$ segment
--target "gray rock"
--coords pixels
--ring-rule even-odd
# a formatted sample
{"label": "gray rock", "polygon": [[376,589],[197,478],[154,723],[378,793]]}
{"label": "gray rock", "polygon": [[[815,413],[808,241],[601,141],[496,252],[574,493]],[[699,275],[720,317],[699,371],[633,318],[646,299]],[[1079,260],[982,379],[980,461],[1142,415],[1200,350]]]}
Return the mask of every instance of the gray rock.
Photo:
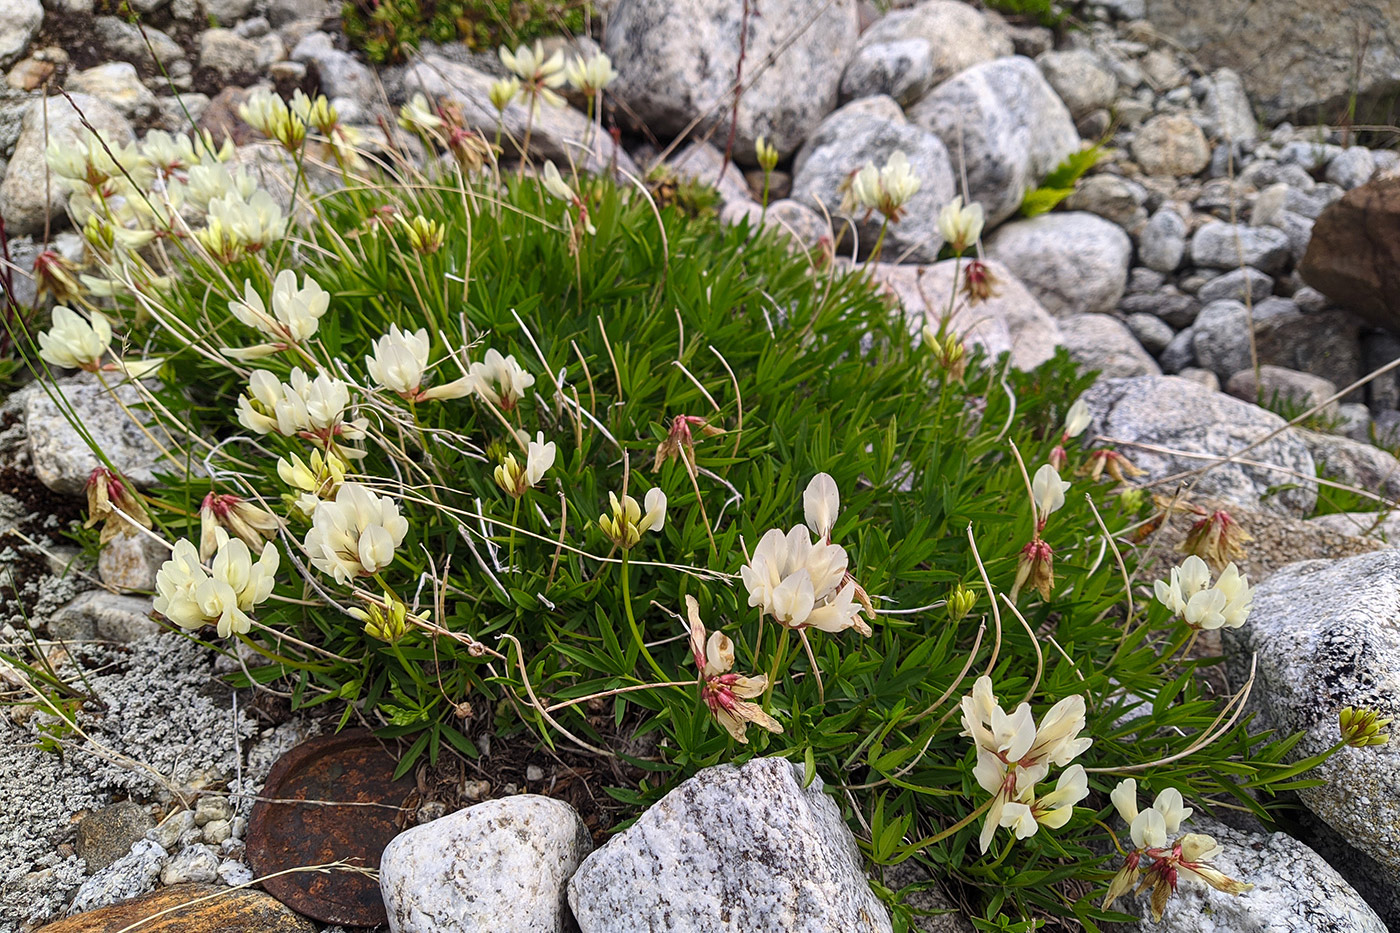
{"label": "gray rock", "polygon": [[1289,257],[1296,266],[1301,263],[1311,240],[1314,221],[1295,212],[1285,210],[1280,211],[1273,224],[1286,235],[1288,245]]}
{"label": "gray rock", "polygon": [[170,550],[160,541],[146,534],[118,534],[104,546],[99,553],[97,569],[99,577],[103,583],[124,593],[154,590],[156,575],[162,565],[170,556]]}
{"label": "gray rock", "polygon": [[1228,142],[1250,142],[1258,137],[1258,124],[1243,83],[1238,73],[1231,69],[1221,67],[1211,75],[1202,102],[1202,108],[1212,135]]}
{"label": "gray rock", "polygon": [[184,847],[169,860],[161,871],[161,882],[165,885],[185,883],[207,883],[215,881],[218,876],[219,859],[213,849],[203,844],[192,844]]}
{"label": "gray rock", "polygon": [[127,854],[138,840],[142,840],[155,823],[149,811],[135,802],[123,801],[102,808],[84,817],[77,827],[76,851],[87,863],[88,871],[94,874],[106,868]]}
{"label": "gray rock", "polygon": [[93,37],[113,58],[123,60],[143,69],[155,69],[158,63],[168,68],[177,63],[185,65],[185,73],[189,73],[184,48],[163,31],[144,24],[140,28],[118,16],[103,15],[96,17],[93,23]]}
{"label": "gray rock", "polygon": [[[1368,108],[1394,92],[1395,75],[1400,72],[1400,23],[1391,0],[1356,0],[1340,7],[1330,0],[1304,0],[1283,4],[1229,0],[1204,5],[1198,0],[1149,0],[1146,14],[1151,25],[1200,59],[1206,68],[1236,68],[1244,77],[1262,116],[1272,125],[1295,114],[1313,115],[1345,112],[1349,101],[1355,101],[1358,112],[1370,112]],[[1367,36],[1363,51],[1358,36]]]}
{"label": "gray rock", "polygon": [[675,928],[678,916],[691,933],[719,933],[730,930],[846,931],[856,933],[892,930],[888,913],[869,888],[856,844],[833,801],[824,792],[820,779],[803,789],[801,768],[779,758],[757,758],[739,767],[724,765],[704,769],[643,813],[635,823],[588,857],[569,883],[569,901],[583,933],[628,933]]}
{"label": "gray rock", "polygon": [[109,104],[124,116],[132,120],[149,120],[157,111],[157,97],[140,80],[134,66],[126,62],[112,62],[84,70],[68,77],[66,86],[68,90],[82,92],[102,100]]}
{"label": "gray rock", "polygon": [[142,839],[131,845],[129,851],[106,867],[96,872],[81,885],[69,906],[70,916],[125,901],[154,890],[167,857],[165,850],[153,841]]}
{"label": "gray rock", "polygon": [[770,202],[766,215],[758,202],[749,201],[729,203],[721,212],[720,217],[725,224],[735,224],[746,220],[752,229],[758,230],[761,222],[763,229],[779,233],[788,238],[800,248],[809,249],[820,246],[823,241],[832,242],[833,236],[826,220],[806,205],[790,199]]}
{"label": "gray rock", "polygon": [[9,236],[41,233],[47,220],[61,215],[69,199],[67,190],[47,177],[46,149],[50,141],[63,145],[85,145],[90,133],[81,123],[84,118],[112,146],[125,145],[133,140],[132,128],[123,116],[107,103],[87,94],[71,94],[70,98],[56,97],[33,102],[25,112],[19,136],[3,182],[0,182],[0,214],[6,219],[6,231]]}
{"label": "gray rock", "polygon": [[1369,441],[1372,420],[1369,408],[1363,403],[1341,403],[1338,409],[1338,423],[1334,430],[1336,434],[1359,441],[1365,442]]}
{"label": "gray rock", "polygon": [[1011,56],[973,66],[939,85],[909,110],[910,120],[940,136],[951,157],[956,171],[965,170],[970,198],[983,204],[989,227],[1008,218],[1018,209],[1026,189],[1039,183],[1047,173],[1080,147],[1079,138],[1072,117],[1031,60]]}
{"label": "gray rock", "polygon": [[1198,174],[1209,165],[1211,153],[1203,132],[1189,117],[1181,114],[1163,114],[1153,117],[1135,132],[1131,148],[1133,157],[1149,175],[1189,176]]}
{"label": "gray rock", "polygon": [[[1050,359],[1063,341],[1056,322],[1036,299],[1005,266],[994,260],[987,260],[986,265],[996,285],[991,298],[972,306],[960,294],[949,322],[949,328],[971,346],[982,347],[992,360],[1009,351],[1011,365],[1022,370],[1031,370]],[[919,266],[878,263],[872,269],[874,279],[889,289],[896,299],[910,332],[918,336],[926,324],[936,327],[948,313],[948,300],[954,291],[954,270],[965,270],[966,265],[947,260],[930,266]]]}
{"label": "gray rock", "polygon": [[[1335,311],[1312,314],[1302,313],[1291,300],[1274,297],[1258,303],[1254,309],[1256,351],[1260,361],[1320,376],[1343,386],[1356,382],[1362,372],[1359,322],[1348,313]],[[1360,392],[1348,397],[1346,401],[1361,401]]]}
{"label": "gray rock", "polygon": [[535,795],[519,795],[483,802],[405,831],[391,842],[381,858],[380,883],[392,929],[398,933],[431,933],[451,929],[490,929],[501,933],[563,931],[569,928],[565,885],[592,848],[590,833],[577,812],[563,801]]}
{"label": "gray rock", "polygon": [[698,141],[681,148],[666,161],[665,165],[681,179],[700,182],[714,188],[719,195],[721,206],[736,203],[750,202],[752,198],[748,187],[739,168],[731,163],[726,167],[723,153],[711,143]]}
{"label": "gray rock", "polygon": [[1125,288],[1132,251],[1131,241],[1121,228],[1093,214],[1056,212],[1007,224],[996,231],[985,241],[987,255],[1006,264],[1052,314],[1103,313],[1116,308]]}
{"label": "gray rock", "polygon": [[1197,299],[1205,305],[1218,300],[1225,300],[1259,302],[1271,294],[1275,283],[1272,277],[1252,267],[1248,266],[1232,270],[1210,280],[1197,291]]}
{"label": "gray rock", "polygon": [[1395,449],[1400,446],[1400,411],[1390,410],[1375,411],[1372,428],[1375,436],[1375,442],[1389,449]]}
{"label": "gray rock", "polygon": [[180,839],[196,827],[194,810],[182,809],[171,813],[157,826],[147,834],[147,838],[159,845],[168,852],[176,851],[180,843]]}
{"label": "gray rock", "polygon": [[1326,208],[1342,197],[1345,192],[1336,185],[1328,183],[1316,185],[1308,190],[1292,187],[1285,192],[1283,206],[1284,210],[1293,212],[1311,220],[1316,220]]}
{"label": "gray rock", "polygon": [[[620,75],[609,91],[656,134],[677,134],[699,117],[699,135],[719,126],[728,132],[739,48],[735,38],[745,23],[743,0],[618,0],[606,33],[604,49],[619,65]],[[757,74],[738,103],[735,158],[745,164],[755,164],[754,143],[762,135],[785,156],[794,152],[837,102],[840,80],[855,47],[859,30],[855,0],[837,0],[814,9],[806,0],[768,0],[760,16],[749,16],[745,60],[751,69],[771,58],[771,67]]]}
{"label": "gray rock", "polygon": [[[1376,370],[1400,357],[1400,338],[1385,332],[1375,332],[1362,337],[1362,355],[1361,364],[1367,373]],[[1374,378],[1365,389],[1368,401],[1373,409],[1400,409],[1400,374],[1393,370]]]}
{"label": "gray rock", "polygon": [[231,26],[248,16],[256,4],[254,0],[201,0],[204,10],[214,23],[226,26]]}
{"label": "gray rock", "polygon": [[[202,828],[202,836],[204,843],[213,846],[218,846],[231,838],[232,830],[230,821],[225,819],[210,820]],[[222,878],[223,867],[221,864],[220,873]]]}
{"label": "gray rock", "polygon": [[1238,897],[1214,891],[1200,882],[1181,882],[1161,922],[1142,926],[1157,933],[1198,933],[1207,928],[1217,933],[1383,933],[1388,928],[1357,891],[1316,851],[1285,833],[1245,832],[1203,815],[1195,815],[1184,829],[1213,837],[1225,850],[1211,861],[1224,875],[1253,883],[1254,889]]}
{"label": "gray rock", "polygon": [[1147,191],[1141,185],[1117,175],[1103,173],[1089,176],[1081,180],[1075,189],[1062,204],[1066,211],[1085,211],[1099,216],[1129,231],[1139,229],[1146,224],[1148,217],[1144,204],[1148,196]]}
{"label": "gray rock", "polygon": [[1009,31],[999,17],[991,16],[967,4],[953,0],[923,0],[907,9],[891,11],[874,23],[860,38],[860,47],[906,40],[919,40],[927,45],[933,70],[930,79],[931,85],[936,85],[973,66],[1014,54],[1013,44]]}
{"label": "gray rock", "polygon": [[[155,485],[154,471],[161,455],[142,430],[92,375],[85,373],[49,384],[49,390],[61,393],[67,407],[115,468],[141,489]],[[43,384],[35,383],[20,391],[29,449],[36,475],[47,487],[57,492],[76,495],[82,492],[91,471],[100,464],[97,457],[69,423],[65,415],[45,391]],[[140,411],[139,395],[134,388],[128,385],[116,389],[116,395],[133,411]]]}
{"label": "gray rock", "polygon": [[1087,370],[1097,371],[1102,378],[1113,378],[1160,374],[1161,369],[1125,325],[1109,314],[1073,314],[1060,316],[1057,321],[1067,350],[1071,358]]}
{"label": "gray rock", "polygon": [[[868,161],[882,167],[893,152],[903,150],[922,185],[906,206],[908,214],[888,228],[881,255],[892,259],[906,254],[916,262],[934,261],[943,242],[936,225],[941,207],[953,198],[955,185],[948,153],[938,136],[906,121],[897,104],[886,96],[853,101],[826,118],[815,130],[794,161],[792,198],[821,212],[837,215],[841,200],[840,185]],[[877,238],[883,217],[876,215],[865,219],[863,215],[848,218],[856,227],[863,252],[869,249]],[[838,234],[844,233],[842,247],[851,242],[850,234],[838,228]]]}
{"label": "gray rock", "polygon": [[[1244,369],[1231,376],[1226,385],[1226,391],[1238,398],[1274,409],[1277,403],[1284,402],[1306,409],[1322,404],[1336,393],[1338,387],[1330,381],[1314,375],[1300,372],[1269,364],[1261,364],[1257,376],[1253,369]],[[1321,415],[1335,417],[1338,405],[1334,400],[1321,410]],[[1317,451],[1313,444],[1308,445],[1317,460]]]}
{"label": "gray rock", "polygon": [[1194,296],[1182,294],[1176,286],[1168,285],[1155,293],[1128,295],[1119,304],[1120,310],[1127,314],[1138,313],[1148,313],[1160,318],[1174,328],[1185,328],[1192,324],[1199,313],[1200,305]]}
{"label": "gray rock", "polygon": [[1341,146],[1316,140],[1303,140],[1295,139],[1284,144],[1280,149],[1277,157],[1279,162],[1285,164],[1296,164],[1309,173],[1315,173],[1323,170],[1332,159],[1342,151]]}
{"label": "gray rock", "polygon": [[130,643],[160,630],[160,625],[151,618],[152,599],[113,594],[102,590],[92,590],[81,594],[59,609],[50,619],[50,631],[66,639],[85,637],[122,643]]}
{"label": "gray rock", "polygon": [[[302,39],[291,53],[291,60],[316,65],[323,93],[332,98],[346,97],[367,109],[378,99],[373,73],[352,54],[335,48],[331,36],[322,32],[313,32]],[[494,126],[494,108],[491,122],[482,126]],[[410,78],[407,86],[416,87]]]}
{"label": "gray rock", "polygon": [[[1147,471],[1149,481],[1211,467],[1193,480],[1186,480],[1196,495],[1218,498],[1243,508],[1294,517],[1309,515],[1316,502],[1316,486],[1300,478],[1315,476],[1313,460],[1304,444],[1290,428],[1254,448],[1245,456],[1252,464],[1220,463],[1211,458],[1233,455],[1286,425],[1283,419],[1273,413],[1178,377],[1145,376],[1101,381],[1086,391],[1084,398],[1095,419],[1088,430],[1118,443],[1137,466]],[[1134,447],[1135,442],[1180,453]]]}
{"label": "gray rock", "polygon": [[267,0],[267,17],[273,27],[281,27],[295,21],[323,19],[336,11],[336,5],[328,0]]}
{"label": "gray rock", "polygon": [[214,820],[228,820],[232,818],[234,810],[226,797],[218,796],[202,796],[196,803],[194,814],[194,821],[196,825],[201,827]]}
{"label": "gray rock", "polygon": [[1126,324],[1143,349],[1152,354],[1160,354],[1170,343],[1175,336],[1173,329],[1157,316],[1147,313],[1135,313],[1127,316]]}
{"label": "gray rock", "polygon": [[1181,369],[1177,374],[1180,378],[1186,379],[1214,392],[1220,391],[1220,381],[1211,371],[1189,366]]}
{"label": "gray rock", "polygon": [[1323,477],[1381,495],[1393,500],[1400,499],[1400,461],[1393,455],[1369,443],[1333,434],[1301,429],[1297,429],[1319,467]]}
{"label": "gray rock", "polygon": [[842,77],[839,94],[843,101],[874,96],[890,96],[904,106],[918,99],[933,85],[934,67],[931,45],[923,39],[910,38],[884,42],[860,45]]}
{"label": "gray rock", "polygon": [[0,0],[0,68],[6,68],[22,57],[43,22],[43,8],[39,0]]}
{"label": "gray rock", "polygon": [[1167,277],[1164,273],[1153,270],[1144,266],[1138,266],[1131,269],[1125,290],[1128,295],[1150,294],[1166,287]]}
{"label": "gray rock", "polygon": [[1199,228],[1191,239],[1191,257],[1195,265],[1208,268],[1232,269],[1245,264],[1270,274],[1280,272],[1290,258],[1288,235],[1282,231],[1271,227],[1255,227],[1212,220]]}
{"label": "gray rock", "polygon": [[1364,537],[1380,540],[1394,546],[1400,546],[1400,515],[1392,512],[1343,512],[1317,516],[1308,520],[1311,524],[1335,533],[1356,537]]}
{"label": "gray rock", "polygon": [[[1159,355],[1159,364],[1165,374],[1181,374],[1187,370],[1196,368],[1196,360],[1194,346],[1194,327],[1187,327],[1176,334]],[[1219,380],[1212,371],[1211,378],[1215,381],[1214,388],[1219,389]],[[1210,370],[1199,370],[1205,372]]]}
{"label": "gray rock", "polygon": [[[528,107],[517,99],[507,107],[501,118],[506,134],[522,142],[527,124],[531,126],[530,149],[533,158],[552,160],[563,165],[575,163],[583,170],[598,173],[609,171],[614,163],[622,171],[635,175],[641,174],[629,155],[613,143],[610,134],[596,131],[583,114],[572,108],[542,107],[538,116],[531,120]],[[490,88],[496,79],[488,74],[433,54],[426,54],[408,68],[403,79],[405,87],[420,90],[428,96],[459,106],[468,125],[494,128],[499,116],[489,99]]]}
{"label": "gray rock", "polygon": [[1370,150],[1360,146],[1353,146],[1343,150],[1328,163],[1326,177],[1328,182],[1349,191],[1369,181],[1376,169],[1376,162]]}
{"label": "gray rock", "polygon": [[272,37],[275,44],[270,45],[263,42],[242,37],[232,29],[214,28],[201,33],[199,47],[199,65],[212,71],[225,81],[231,80],[260,71],[281,55],[282,47],[279,39]]}
{"label": "gray rock", "polygon": [[1165,273],[1173,272],[1180,266],[1186,252],[1188,227],[1184,218],[1176,211],[1168,207],[1162,207],[1152,214],[1139,236],[1138,245],[1139,260],[1148,268]]}
{"label": "gray rock", "polygon": [[1194,356],[1200,366],[1213,372],[1223,381],[1238,372],[1251,366],[1249,311],[1240,301],[1222,300],[1211,303],[1202,309],[1192,327]]}
{"label": "gray rock", "polygon": [[1307,313],[1319,313],[1328,309],[1330,304],[1327,298],[1319,291],[1309,286],[1303,286],[1295,291],[1291,297],[1300,310]]}
{"label": "gray rock", "polygon": [[[1383,717],[1400,716],[1400,624],[1400,551],[1389,548],[1336,561],[1312,559],[1277,570],[1255,588],[1253,610],[1243,628],[1223,632],[1228,665],[1235,678],[1257,657],[1254,703],[1266,709],[1271,723],[1286,734],[1304,733],[1289,754],[1292,759],[1324,753],[1336,743],[1338,735],[1337,711],[1344,706],[1374,709]],[[1362,749],[1344,748],[1308,774],[1321,785],[1298,790],[1302,803],[1355,847],[1375,860],[1391,888],[1400,883],[1400,746],[1393,744]]]}
{"label": "gray rock", "polygon": [[1118,88],[1117,77],[1091,52],[1083,48],[1063,51],[1048,51],[1035,60],[1047,81],[1076,118],[1097,109],[1110,107],[1116,96]]}

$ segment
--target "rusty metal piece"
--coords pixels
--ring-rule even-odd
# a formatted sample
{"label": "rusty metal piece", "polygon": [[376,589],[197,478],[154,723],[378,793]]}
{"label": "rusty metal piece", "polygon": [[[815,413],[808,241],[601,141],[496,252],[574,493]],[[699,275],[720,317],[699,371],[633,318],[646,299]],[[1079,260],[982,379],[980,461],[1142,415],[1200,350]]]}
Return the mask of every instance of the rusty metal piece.
{"label": "rusty metal piece", "polygon": [[[411,775],[392,781],[396,760],[368,730],[359,729],[311,739],[288,751],[272,768],[260,799],[253,808],[246,842],[247,858],[255,876],[262,877],[291,869],[343,860],[377,870],[384,847],[401,831],[404,810],[418,793]],[[263,889],[299,913],[325,923],[369,927],[388,922],[377,880],[351,871],[299,872],[280,875],[262,882]]]}

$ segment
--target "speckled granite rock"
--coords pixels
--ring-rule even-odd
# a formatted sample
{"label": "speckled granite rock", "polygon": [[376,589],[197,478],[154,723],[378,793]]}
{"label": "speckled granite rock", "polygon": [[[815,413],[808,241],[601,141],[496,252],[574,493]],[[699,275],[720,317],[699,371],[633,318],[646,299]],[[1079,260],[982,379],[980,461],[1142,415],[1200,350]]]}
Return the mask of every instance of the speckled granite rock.
{"label": "speckled granite rock", "polygon": [[[155,484],[154,468],[161,454],[142,430],[92,375],[81,374],[50,384],[49,390],[61,393],[78,419],[112,464],[138,487],[147,488]],[[23,396],[26,430],[35,473],[43,484],[57,492],[76,495],[82,492],[91,470],[100,464],[97,457],[69,423],[64,412],[37,382],[17,393]],[[134,388],[127,386],[114,389],[118,398],[135,413],[140,410],[140,396]]]}
{"label": "speckled granite rock", "polygon": [[[1106,380],[1096,384],[1083,397],[1095,417],[1086,436],[1101,435],[1113,441],[1152,445],[1152,450],[1126,444],[1120,449],[1153,480],[1200,469],[1243,449],[1285,425],[1284,420],[1272,412],[1175,376],[1143,376],[1135,378]],[[1233,463],[1218,465],[1190,481],[1196,494],[1222,499],[1234,505],[1282,515],[1300,517],[1310,513],[1316,501],[1316,485],[1299,479],[1316,475],[1314,461],[1306,446],[1290,428],[1243,455],[1251,464]]]}
{"label": "speckled granite rock", "polygon": [[589,832],[576,811],[565,802],[537,795],[519,795],[483,802],[399,834],[386,848],[381,859],[380,880],[392,933],[439,933],[450,930],[490,930],[494,933],[546,933],[568,929],[564,886],[592,846]]}
{"label": "speckled granite rock", "polygon": [[[1274,725],[1285,733],[1305,733],[1292,753],[1296,758],[1321,753],[1337,742],[1337,710],[1346,705],[1377,709],[1382,717],[1400,717],[1400,552],[1389,548],[1339,561],[1306,561],[1281,569],[1255,588],[1253,611],[1243,628],[1224,633],[1229,667],[1238,681],[1257,653],[1255,703],[1266,710]],[[1400,746],[1392,745],[1362,749],[1344,748],[1308,775],[1324,783],[1298,792],[1305,805],[1356,848],[1368,854],[1383,869],[1392,888],[1400,884]]]}
{"label": "speckled granite rock", "polygon": [[803,789],[800,768],[780,758],[758,758],[738,767],[723,764],[699,772],[641,815],[634,825],[588,857],[569,884],[569,901],[583,933],[728,933],[735,930],[798,933],[872,933],[892,930],[888,914],[868,886],[857,847],[835,804],[824,793],[820,779]]}

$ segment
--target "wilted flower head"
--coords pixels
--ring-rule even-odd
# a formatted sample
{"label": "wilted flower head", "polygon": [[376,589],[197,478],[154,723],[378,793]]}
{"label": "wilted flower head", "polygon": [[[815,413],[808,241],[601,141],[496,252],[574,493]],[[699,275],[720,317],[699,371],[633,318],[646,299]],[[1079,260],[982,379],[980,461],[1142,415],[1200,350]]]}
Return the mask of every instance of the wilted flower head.
{"label": "wilted flower head", "polygon": [[528,443],[525,462],[522,466],[512,454],[507,454],[502,463],[496,467],[493,475],[498,486],[511,497],[518,498],[537,484],[554,463],[556,455],[556,446],[554,442],[545,442],[543,432],[537,432],[536,438]]}
{"label": "wilted flower head", "polygon": [[957,254],[961,255],[968,247],[975,243],[981,234],[985,217],[981,203],[974,202],[964,205],[960,194],[942,208],[938,217],[938,228],[943,238]]}
{"label": "wilted flower head", "polygon": [[605,88],[616,78],[617,74],[613,67],[611,59],[605,53],[599,52],[586,59],[579,57],[572,58],[565,67],[565,73],[569,84],[578,91],[590,97],[594,96]]}
{"label": "wilted flower head", "polygon": [[53,309],[51,327],[38,335],[39,355],[46,361],[56,366],[93,372],[101,368],[101,360],[109,348],[112,336],[111,326],[100,312],[92,312],[91,323],[67,307],[58,306]]}
{"label": "wilted flower head", "polygon": [[1185,539],[1178,548],[1180,552],[1199,556],[1217,571],[1229,562],[1242,560],[1248,557],[1244,545],[1254,539],[1224,510],[1216,510],[1193,524]]}
{"label": "wilted flower head", "polygon": [[221,637],[249,632],[252,624],[248,612],[269,598],[273,589],[280,558],[276,548],[271,542],[265,544],[258,559],[254,561],[246,543],[220,530],[217,536],[215,558],[209,570],[204,567],[193,544],[183,539],[176,543],[171,556],[157,573],[154,609],[176,625],[191,630],[213,623]]}
{"label": "wilted flower head", "polygon": [[610,512],[599,517],[599,525],[607,536],[620,548],[628,551],[639,542],[642,534],[648,531],[660,531],[665,525],[667,497],[659,487],[654,487],[645,494],[645,514],[633,496],[625,495],[620,499],[614,492],[609,492]]}
{"label": "wilted flower head", "polygon": [[690,646],[697,668],[701,696],[715,718],[738,743],[747,744],[746,729],[749,722],[773,733],[783,733],[783,727],[758,704],[745,701],[761,696],[768,687],[767,675],[752,677],[731,673],[735,660],[732,641],[719,631],[710,634],[708,641],[696,599],[688,594],[685,598],[690,626]]}
{"label": "wilted flower head", "polygon": [[659,470],[664,462],[678,455],[682,457],[687,465],[693,470],[695,463],[693,430],[697,430],[706,437],[724,434],[724,429],[711,425],[704,417],[688,415],[677,415],[672,418],[667,436],[657,448],[653,464],[653,471]]}
{"label": "wilted flower head", "polygon": [[47,296],[60,303],[71,301],[81,297],[85,290],[78,278],[78,268],[61,254],[54,250],[44,250],[35,257],[33,272],[37,295],[41,297]]}
{"label": "wilted flower head", "polygon": [[1098,481],[1106,471],[1114,481],[1122,483],[1133,477],[1144,475],[1145,471],[1137,467],[1123,455],[1112,449],[1104,448],[1092,452],[1087,463],[1082,466],[1079,471],[1081,475],[1088,475],[1093,481]]}
{"label": "wilted flower head", "polygon": [[979,839],[982,851],[987,852],[997,826],[1012,827],[1020,839],[1035,833],[1037,824],[1057,828],[1067,822],[1074,804],[1087,795],[1087,782],[1082,768],[1067,770],[1055,792],[1036,800],[1034,786],[1046,777],[1052,765],[1064,767],[1092,745],[1092,739],[1078,735],[1085,727],[1085,704],[1082,696],[1075,695],[1064,698],[1047,711],[1037,728],[1029,704],[1024,702],[1009,715],[1000,705],[993,692],[991,679],[984,675],[975,682],[972,693],[961,700],[963,735],[973,738],[978,761],[972,774],[982,788],[994,796]]}
{"label": "wilted flower head", "polygon": [[468,371],[469,389],[504,412],[513,411],[526,390],[535,383],[534,377],[521,368],[512,355],[503,356],[493,348],[487,350],[482,361],[471,363]]}
{"label": "wilted flower head", "polygon": [[999,284],[996,277],[986,263],[974,259],[969,262],[964,270],[962,292],[972,306],[988,300],[997,294]]}
{"label": "wilted flower head", "polygon": [[137,529],[133,525],[148,529],[152,528],[152,521],[142,501],[126,480],[107,468],[98,466],[91,471],[85,488],[88,506],[88,519],[84,524],[84,528],[91,528],[101,521],[100,544],[104,545],[119,534],[135,533]]}
{"label": "wilted flower head", "polygon": [[1017,572],[1010,595],[1011,600],[1016,601],[1024,587],[1029,583],[1032,588],[1037,591],[1043,600],[1049,601],[1052,597],[1054,587],[1053,550],[1043,539],[1037,537],[1023,547],[1019,557]]}
{"label": "wilted flower head", "polygon": [[397,505],[392,498],[378,495],[360,483],[344,482],[333,500],[318,502],[312,517],[312,527],[307,533],[304,544],[314,567],[330,574],[338,583],[347,584],[356,578],[377,574],[392,563],[395,549],[401,545],[408,530],[408,523],[399,513]]}
{"label": "wilted flower head", "polygon": [[247,500],[232,494],[218,494],[211,491],[203,500],[200,511],[201,526],[200,555],[202,560],[208,560],[217,550],[220,530],[233,535],[254,550],[260,550],[269,538],[274,537],[280,526],[280,521],[276,516]]}

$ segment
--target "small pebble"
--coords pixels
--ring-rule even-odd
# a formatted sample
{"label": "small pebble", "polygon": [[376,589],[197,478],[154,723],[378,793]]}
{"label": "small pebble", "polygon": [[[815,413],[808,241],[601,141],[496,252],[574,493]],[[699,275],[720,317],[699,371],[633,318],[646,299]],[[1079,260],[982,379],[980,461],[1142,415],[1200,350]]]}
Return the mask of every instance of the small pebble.
{"label": "small pebble", "polygon": [[161,873],[162,884],[170,885],[188,882],[213,882],[218,876],[219,861],[215,852],[206,845],[197,844],[184,847],[166,864]]}
{"label": "small pebble", "polygon": [[417,811],[417,820],[419,824],[427,823],[440,818],[447,814],[447,807],[442,801],[430,800],[422,804]]}
{"label": "small pebble", "polygon": [[203,839],[206,844],[213,845],[218,845],[231,837],[231,826],[229,820],[218,819],[207,822],[203,828]]}
{"label": "small pebble", "polygon": [[219,865],[217,874],[220,880],[231,887],[250,883],[253,879],[253,874],[247,865],[240,861],[234,860],[226,860]]}
{"label": "small pebble", "polygon": [[490,793],[491,787],[489,782],[484,780],[470,780],[465,782],[461,785],[460,792],[463,798],[473,801],[483,799],[486,795]]}
{"label": "small pebble", "polygon": [[201,826],[215,820],[229,821],[233,815],[233,808],[227,798],[216,796],[205,796],[198,800],[194,812],[196,825]]}
{"label": "small pebble", "polygon": [[517,785],[513,783],[506,783],[502,789],[502,794],[508,796],[517,794],[519,791]]}
{"label": "small pebble", "polygon": [[530,782],[535,782],[542,781],[544,777],[544,772],[543,768],[537,765],[532,764],[527,766],[526,773],[526,780]]}
{"label": "small pebble", "polygon": [[195,816],[192,810],[180,810],[172,813],[154,829],[147,833],[147,837],[158,843],[166,850],[172,852],[178,847],[182,838],[186,833],[195,828]]}

